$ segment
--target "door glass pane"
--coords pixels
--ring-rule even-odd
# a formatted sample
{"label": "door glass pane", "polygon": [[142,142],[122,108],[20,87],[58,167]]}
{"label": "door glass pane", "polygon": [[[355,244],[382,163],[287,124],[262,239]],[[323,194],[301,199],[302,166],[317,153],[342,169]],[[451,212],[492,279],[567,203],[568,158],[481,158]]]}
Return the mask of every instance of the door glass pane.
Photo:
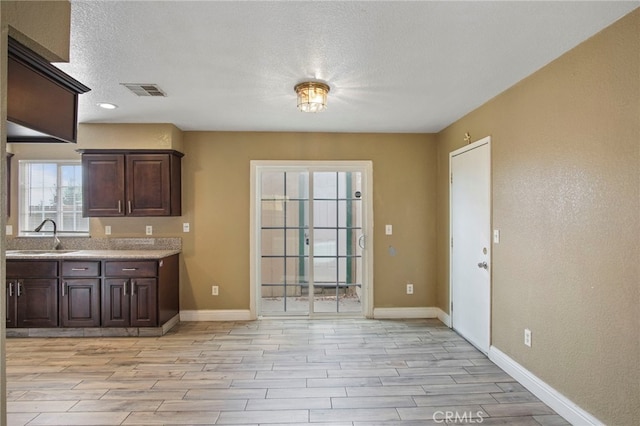
{"label": "door glass pane", "polygon": [[265,172],[261,177],[261,257],[262,266],[261,289],[261,314],[308,313],[309,302],[308,297],[309,281],[308,277],[309,231],[308,221],[309,213],[308,188],[308,172]]}
{"label": "door glass pane", "polygon": [[358,244],[358,239],[362,234],[362,223],[361,194],[356,194],[361,186],[360,172],[322,172],[314,173],[313,228],[313,259],[314,271],[313,282],[314,288],[313,311],[321,313],[361,312],[360,292],[361,284],[357,284],[357,261],[362,254]]}
{"label": "door glass pane", "polygon": [[337,173],[333,172],[314,172],[314,200],[323,199],[337,199]]}

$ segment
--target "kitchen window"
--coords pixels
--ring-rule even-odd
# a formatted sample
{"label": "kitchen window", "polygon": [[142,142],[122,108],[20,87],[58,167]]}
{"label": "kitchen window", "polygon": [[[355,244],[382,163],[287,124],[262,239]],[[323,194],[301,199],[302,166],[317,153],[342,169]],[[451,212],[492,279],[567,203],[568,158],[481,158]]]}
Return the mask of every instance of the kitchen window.
{"label": "kitchen window", "polygon": [[83,207],[82,202],[82,167],[80,161],[42,161],[20,160],[19,165],[20,182],[19,193],[19,227],[21,236],[31,236],[50,235],[52,228],[49,223],[39,234],[33,231],[44,219],[51,219],[56,222],[58,233],[69,236],[89,236],[89,218],[82,216]]}

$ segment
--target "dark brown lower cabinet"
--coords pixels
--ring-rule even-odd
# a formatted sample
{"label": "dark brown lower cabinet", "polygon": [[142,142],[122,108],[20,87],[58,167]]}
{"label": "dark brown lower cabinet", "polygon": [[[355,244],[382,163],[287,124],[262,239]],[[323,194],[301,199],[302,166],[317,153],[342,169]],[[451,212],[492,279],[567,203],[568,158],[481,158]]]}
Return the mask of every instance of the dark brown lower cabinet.
{"label": "dark brown lower cabinet", "polygon": [[178,285],[179,275],[178,254],[161,259],[149,260],[100,260],[96,259],[76,260],[7,260],[6,319],[6,327],[42,328],[47,327],[160,327],[179,313],[179,296]]}
{"label": "dark brown lower cabinet", "polygon": [[106,278],[103,283],[102,306],[102,325],[120,327],[144,327],[149,326],[154,327],[158,325],[157,293],[157,278]]}
{"label": "dark brown lower cabinet", "polygon": [[57,296],[58,280],[49,278],[32,278],[26,279],[18,280],[17,299],[17,327],[31,328],[48,327],[58,327],[58,300]]}
{"label": "dark brown lower cabinet", "polygon": [[100,278],[75,278],[73,279],[64,279],[61,285],[60,321],[62,327],[95,327],[100,326]]}
{"label": "dark brown lower cabinet", "polygon": [[58,261],[23,261],[6,261],[7,291],[7,309],[6,327],[36,328],[43,327],[58,327]]}
{"label": "dark brown lower cabinet", "polygon": [[95,327],[100,326],[100,314],[101,262],[96,260],[63,260],[60,267],[62,278],[60,289],[60,324],[64,327]]}

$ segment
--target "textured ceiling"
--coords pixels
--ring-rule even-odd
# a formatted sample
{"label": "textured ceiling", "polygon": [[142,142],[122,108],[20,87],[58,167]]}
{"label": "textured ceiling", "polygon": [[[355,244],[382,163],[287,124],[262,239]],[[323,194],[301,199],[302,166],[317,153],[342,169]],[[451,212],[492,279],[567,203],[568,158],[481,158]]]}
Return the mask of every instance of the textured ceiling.
{"label": "textured ceiling", "polygon": [[[637,7],[639,2],[530,2],[332,1],[297,2],[201,1],[72,1],[71,62],[57,65],[93,90],[80,96],[79,122],[173,123],[183,130],[355,132],[437,132]],[[331,85],[327,111],[317,114],[298,113],[293,85],[307,79],[319,79]],[[168,97],[137,97],[120,83],[156,83]],[[116,103],[120,108],[109,111],[95,106],[100,102]]]}

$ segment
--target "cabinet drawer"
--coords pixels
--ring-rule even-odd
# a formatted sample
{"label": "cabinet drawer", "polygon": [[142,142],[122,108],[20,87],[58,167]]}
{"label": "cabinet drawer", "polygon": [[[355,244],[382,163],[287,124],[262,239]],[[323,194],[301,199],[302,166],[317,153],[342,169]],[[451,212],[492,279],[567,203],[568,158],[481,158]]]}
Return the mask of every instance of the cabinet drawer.
{"label": "cabinet drawer", "polygon": [[58,261],[48,261],[12,260],[6,262],[6,278],[28,278],[35,277],[40,278],[57,277],[58,273]]}
{"label": "cabinet drawer", "polygon": [[107,261],[105,264],[105,275],[111,277],[153,277],[157,276],[157,261]]}
{"label": "cabinet drawer", "polygon": [[100,275],[100,261],[64,261],[62,264],[62,276],[67,277],[96,277]]}

